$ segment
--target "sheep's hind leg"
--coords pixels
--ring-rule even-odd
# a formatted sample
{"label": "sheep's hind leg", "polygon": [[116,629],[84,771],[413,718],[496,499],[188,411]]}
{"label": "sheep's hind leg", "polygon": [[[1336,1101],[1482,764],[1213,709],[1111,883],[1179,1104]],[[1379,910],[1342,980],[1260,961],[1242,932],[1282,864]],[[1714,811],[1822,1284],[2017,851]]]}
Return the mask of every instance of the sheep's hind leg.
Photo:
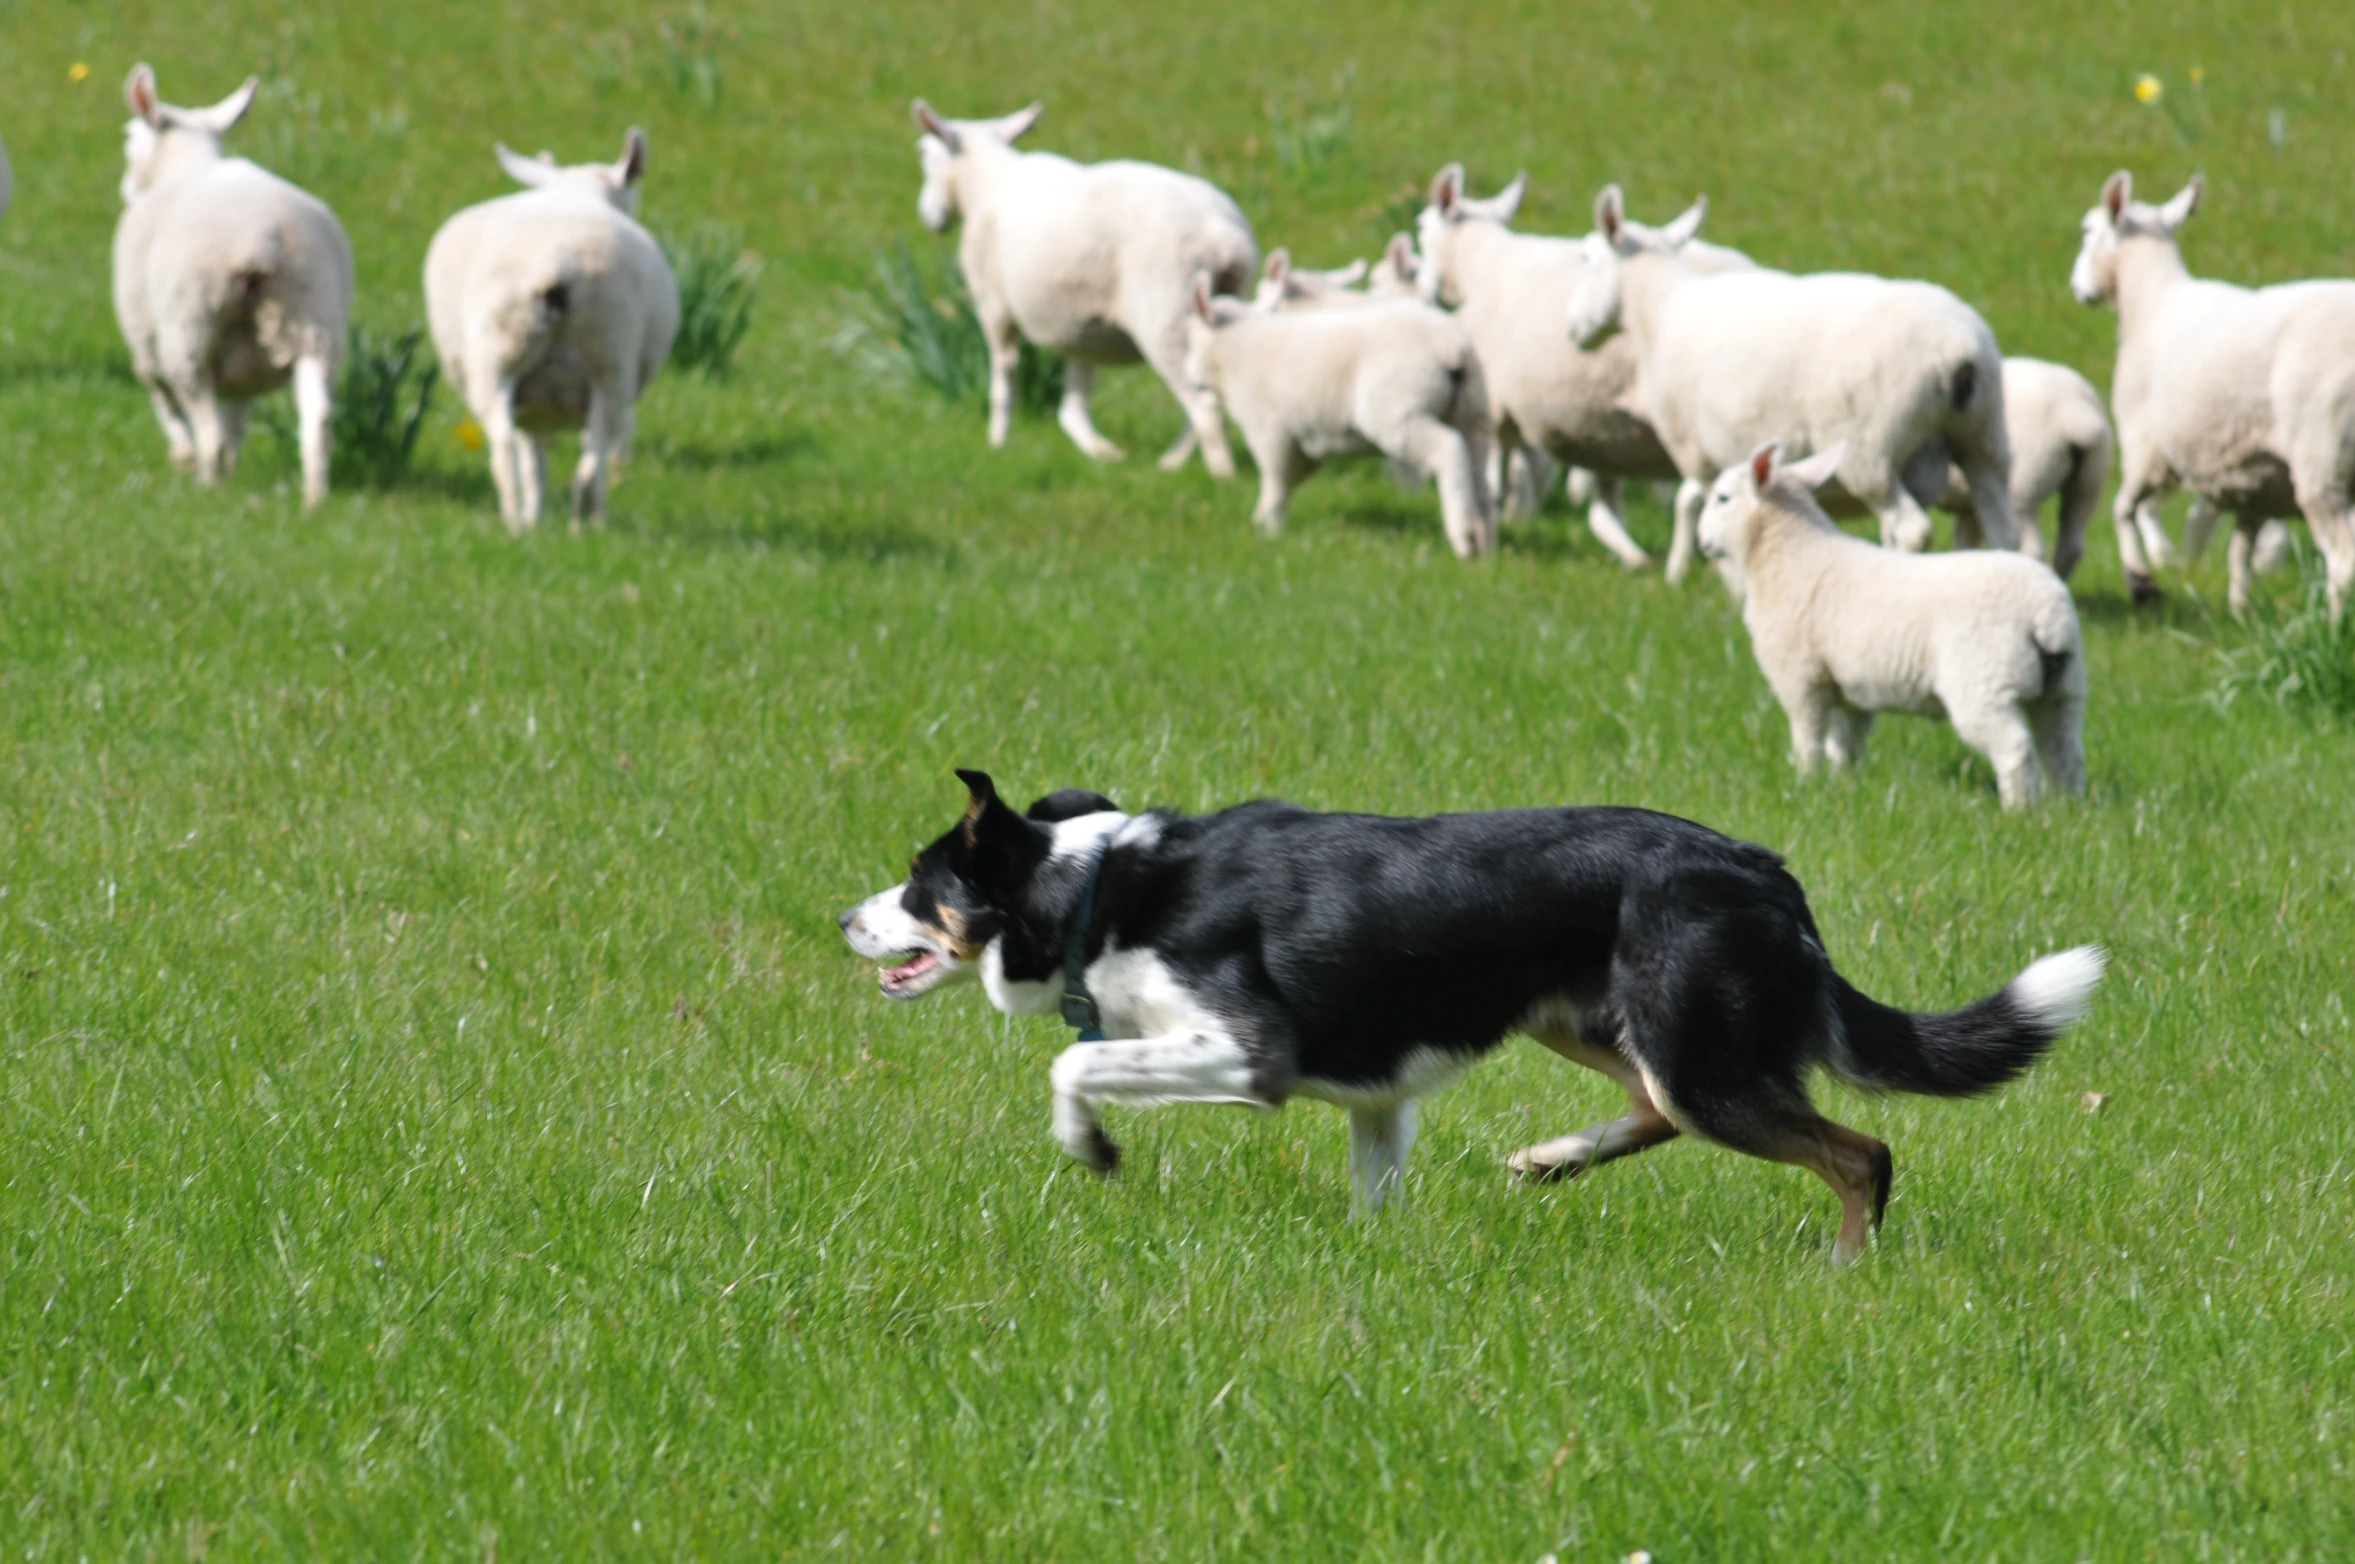
{"label": "sheep's hind leg", "polygon": [[1834,770],[1849,769],[1861,763],[1867,741],[1874,725],[1875,714],[1843,703],[1833,705],[1828,714],[1825,750],[1829,763]]}
{"label": "sheep's hind leg", "polygon": [[219,468],[224,478],[235,472],[241,453],[243,440],[248,426],[250,403],[223,401],[217,404],[221,435]]}
{"label": "sheep's hind leg", "polygon": [[2253,518],[2236,516],[2233,529],[2227,543],[2227,598],[2229,612],[2237,618],[2247,612],[2251,599],[2253,546],[2260,526]]}
{"label": "sheep's hind leg", "polygon": [[1269,440],[1250,440],[1250,447],[1261,478],[1261,493],[1252,515],[1253,522],[1264,535],[1272,538],[1281,534],[1285,524],[1290,493],[1314,468],[1305,455],[1287,436],[1279,434]]}
{"label": "sheep's hind leg", "polygon": [[1066,362],[1064,388],[1058,412],[1058,424],[1083,453],[1098,461],[1122,461],[1125,453],[1097,430],[1092,421],[1090,402],[1096,374],[1094,363],[1073,359]]}
{"label": "sheep's hind leg", "polygon": [[196,464],[196,449],[194,435],[187,419],[169,389],[161,381],[150,381],[147,386],[157,420],[167,439],[170,464],[180,471],[193,471]]}
{"label": "sheep's hind leg", "polygon": [[[633,389],[625,385],[593,388],[582,439],[582,451],[572,487],[572,527],[577,534],[583,521],[602,526],[606,512],[607,493],[617,455],[628,448],[634,404]],[[533,460],[519,452],[519,461]]]}
{"label": "sheep's hind leg", "polygon": [[1412,420],[1389,453],[1415,462],[1437,478],[1445,535],[1458,558],[1472,559],[1495,551],[1494,521],[1482,497],[1479,472],[1465,438],[1456,429],[1428,416]]}
{"label": "sheep's hind leg", "polygon": [[222,462],[225,438],[221,403],[209,388],[200,387],[182,392],[177,399],[189,422],[194,442],[194,474],[199,484],[208,487],[217,483],[223,474]]}
{"label": "sheep's hind leg", "polygon": [[1227,480],[1237,476],[1234,456],[1228,442],[1223,407],[1215,393],[1194,388],[1185,375],[1186,332],[1182,317],[1159,338],[1135,337],[1142,357],[1170,392],[1187,418],[1192,444],[1184,435],[1159,459],[1162,470],[1175,471],[1184,463],[1198,444],[1206,470],[1216,479]]}
{"label": "sheep's hind leg", "polygon": [[502,381],[475,411],[485,438],[501,516],[510,533],[516,536],[537,524],[539,513],[538,494],[534,490],[527,498],[521,475],[520,432],[515,424],[513,381]]}
{"label": "sheep's hind leg", "polygon": [[2036,749],[2027,719],[2015,704],[1997,703],[1985,709],[1974,709],[1947,702],[1956,731],[1965,743],[1985,756],[1996,771],[2000,799],[2006,810],[2024,810],[2033,805],[2037,794]]}
{"label": "sheep's hind leg", "polygon": [[1592,479],[1592,498],[1587,511],[1588,528],[1593,535],[1628,570],[1640,570],[1652,564],[1651,557],[1628,533],[1623,522],[1624,485],[1621,479],[1596,474]]}
{"label": "sheep's hind leg", "polygon": [[2059,690],[2050,691],[2028,711],[2037,756],[2047,782],[2066,795],[2079,796],[2085,792],[2087,770],[2081,734],[2086,696],[2081,678]]}
{"label": "sheep's hind leg", "polygon": [[527,514],[536,517],[540,514],[544,501],[546,477],[546,459],[544,442],[540,437],[518,427],[515,438],[515,464],[520,501]]}
{"label": "sheep's hind leg", "polygon": [[1697,556],[1697,530],[1699,515],[1706,497],[1706,487],[1701,480],[1688,477],[1679,482],[1674,501],[1674,528],[1670,551],[1665,569],[1666,579],[1673,584],[1682,582]]}
{"label": "sheep's hind leg", "polygon": [[329,490],[332,414],[331,373],[327,361],[319,355],[306,355],[296,360],[293,375],[293,392],[297,415],[305,508],[315,507],[325,500]]}
{"label": "sheep's hind leg", "polygon": [[[1922,552],[1929,548],[1934,538],[1934,526],[1928,514],[1902,483],[1893,483],[1886,498],[1871,504],[1879,519],[1883,546],[1911,552]],[[1995,529],[1987,525],[1988,514],[1974,487],[1973,509],[1982,530],[1990,537],[1995,536]],[[2007,501],[1994,515],[2009,516]]]}

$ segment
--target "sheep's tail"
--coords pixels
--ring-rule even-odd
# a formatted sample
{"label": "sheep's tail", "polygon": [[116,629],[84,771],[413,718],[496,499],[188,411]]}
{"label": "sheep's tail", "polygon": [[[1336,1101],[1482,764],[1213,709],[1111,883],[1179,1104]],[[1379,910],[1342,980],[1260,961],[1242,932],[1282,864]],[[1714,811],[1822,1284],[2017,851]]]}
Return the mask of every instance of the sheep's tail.
{"label": "sheep's tail", "polygon": [[1955,1011],[1939,1014],[1905,1012],[1866,997],[1834,972],[1831,981],[1837,1023],[1826,1063],[1842,1078],[1861,1087],[1945,1097],[1981,1095],[2020,1074],[2042,1056],[2061,1033],[2084,1016],[2107,964],[2103,949],[2088,944],[2037,960],[1999,992]]}
{"label": "sheep's tail", "polygon": [[1961,412],[1970,408],[1977,394],[1979,377],[1977,363],[1965,360],[1955,371],[1949,390],[1950,404],[1954,411]]}

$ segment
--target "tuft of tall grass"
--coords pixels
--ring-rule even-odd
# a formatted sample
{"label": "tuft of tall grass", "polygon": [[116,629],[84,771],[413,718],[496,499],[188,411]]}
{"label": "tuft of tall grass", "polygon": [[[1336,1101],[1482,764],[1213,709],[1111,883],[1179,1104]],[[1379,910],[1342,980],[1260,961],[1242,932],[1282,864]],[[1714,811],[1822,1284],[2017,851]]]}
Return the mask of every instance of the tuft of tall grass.
{"label": "tuft of tall grass", "polygon": [[1270,95],[1265,106],[1271,122],[1271,140],[1279,165],[1296,176],[1312,173],[1347,147],[1354,128],[1353,88],[1356,68],[1350,64],[1335,76],[1330,101],[1320,102],[1312,91],[1302,91],[1288,103],[1283,95]]}
{"label": "tuft of tall grass", "polygon": [[[349,331],[343,367],[332,410],[331,443],[334,483],[389,488],[400,480],[408,468],[440,382],[440,368],[425,351],[425,332],[421,327],[385,338],[354,322]],[[291,452],[300,445],[289,400],[274,398],[257,407],[257,423]]]}
{"label": "tuft of tall grass", "polygon": [[677,281],[680,303],[680,326],[669,357],[676,367],[698,370],[706,379],[717,382],[726,379],[736,352],[748,332],[763,262],[743,245],[742,229],[716,222],[701,222],[682,232],[662,232],[656,236]]}
{"label": "tuft of tall grass", "polygon": [[2248,695],[2260,696],[2288,709],[2334,720],[2355,719],[2355,614],[2334,623],[2330,616],[2325,572],[2311,546],[2300,537],[2293,545],[2292,565],[2300,586],[2289,604],[2260,597],[2231,631],[2239,643],[2219,649],[2221,669],[2210,698],[2221,709]]}
{"label": "tuft of tall grass", "polygon": [[[983,399],[989,385],[989,356],[986,338],[961,275],[951,263],[929,276],[902,242],[876,252],[874,279],[862,290],[844,292],[841,302],[844,324],[831,341],[836,350],[871,375],[928,386],[952,403]],[[1051,413],[1062,397],[1064,361],[1023,342],[1016,374],[1015,401],[1018,411]]]}

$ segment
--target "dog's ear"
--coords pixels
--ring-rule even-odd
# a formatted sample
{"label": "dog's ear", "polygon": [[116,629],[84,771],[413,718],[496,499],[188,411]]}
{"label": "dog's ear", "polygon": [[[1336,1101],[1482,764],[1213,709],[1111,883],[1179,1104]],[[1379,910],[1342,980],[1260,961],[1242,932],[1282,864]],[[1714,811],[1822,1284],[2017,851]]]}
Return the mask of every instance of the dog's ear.
{"label": "dog's ear", "polygon": [[979,827],[994,806],[1002,811],[1005,807],[999,798],[992,778],[986,773],[978,770],[958,769],[954,775],[968,787],[970,797],[967,809],[959,825],[960,834],[966,846],[971,847],[977,844]]}
{"label": "dog's ear", "polygon": [[1117,812],[1117,806],[1107,797],[1099,793],[1082,789],[1063,789],[1044,796],[1033,802],[1025,812],[1025,818],[1035,822],[1054,823],[1095,813]]}

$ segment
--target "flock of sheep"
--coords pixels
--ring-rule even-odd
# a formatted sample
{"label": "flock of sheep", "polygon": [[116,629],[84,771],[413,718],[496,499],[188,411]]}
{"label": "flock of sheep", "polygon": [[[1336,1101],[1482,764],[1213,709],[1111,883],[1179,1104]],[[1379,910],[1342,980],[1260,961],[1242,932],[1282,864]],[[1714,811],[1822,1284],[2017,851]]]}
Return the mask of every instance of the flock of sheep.
{"label": "flock of sheep", "polygon": [[[2083,786],[2084,660],[2066,587],[2114,457],[2110,421],[2093,386],[2061,365],[2001,356],[1986,320],[1943,287],[1852,273],[1790,275],[1698,238],[1706,203],[1655,229],[1627,218],[1616,186],[1596,200],[1596,232],[1575,240],[1513,231],[1526,180],[1475,200],[1458,164],[1440,171],[1417,225],[1374,265],[1311,273],[1268,255],[1234,200],[1203,179],[1139,161],[1088,165],[1016,147],[1042,110],[983,120],[948,120],[918,99],[921,219],[936,231],[961,223],[960,262],[990,352],[989,443],[1007,441],[1023,341],[1066,359],[1059,425],[1087,456],[1118,459],[1089,412],[1097,367],[1142,360],[1167,384],[1187,423],[1161,464],[1234,475],[1226,424],[1239,426],[1260,474],[1257,524],[1280,529],[1292,490],[1327,458],[1372,450],[1436,481],[1446,539],[1463,558],[1493,551],[1500,511],[1527,508],[1560,470],[1598,540],[1631,569],[1650,563],[1619,517],[1627,480],[1676,483],[1669,579],[1710,556],[1740,599],[1757,658],[1788,714],[1798,765],[1853,763],[1879,710],[1942,712],[1993,765],[2007,807]],[[2175,487],[2194,494],[2189,550],[2229,514],[2232,607],[2284,539],[2276,520],[2303,514],[2324,557],[2334,616],[2355,584],[2355,281],[2245,289],[2190,276],[2175,239],[2199,201],[2198,180],[2161,207],[2136,203],[2121,172],[2088,213],[2071,285],[2080,300],[2119,309],[2117,544],[2138,596],[2171,553],[2155,507]],[[234,463],[249,400],[292,380],[307,504],[327,492],[331,404],[354,288],[349,242],[322,202],[221,148],[257,83],[204,110],[168,106],[145,64],[130,74],[125,205],[113,253],[117,315],[176,462],[210,483]],[[634,129],[617,164],[572,166],[496,151],[523,191],[459,211],[432,241],[424,287],[436,351],[485,434],[503,518],[516,530],[536,522],[545,485],[540,433],[581,429],[572,511],[592,518],[679,325],[678,289],[658,246],[632,218],[647,145]],[[1958,552],[1930,555],[1932,506],[1955,514]],[[1833,512],[1875,515],[1882,547],[1838,530]],[[2055,493],[2062,503],[2049,551],[2037,515]]]}
{"label": "flock of sheep", "polygon": [[[292,382],[307,506],[327,494],[333,389],[346,339],[354,285],[352,251],[339,221],[323,202],[247,160],[225,156],[221,141],[252,105],[258,78],[209,109],[178,108],[161,101],[152,68],[141,63],[127,79],[125,203],[113,249],[114,303],[138,378],[147,387],[174,461],[209,485],[235,465],[251,399]],[[637,397],[666,360],[680,320],[677,285],[658,245],[633,218],[648,148],[634,128],[617,163],[564,166],[495,148],[502,168],[526,190],[462,210],[444,224],[427,252],[425,292],[431,333],[443,366],[485,434],[502,515],[513,530],[536,523],[545,483],[541,433],[579,428],[583,445],[571,492],[575,518],[601,516],[611,467],[628,449]]]}

